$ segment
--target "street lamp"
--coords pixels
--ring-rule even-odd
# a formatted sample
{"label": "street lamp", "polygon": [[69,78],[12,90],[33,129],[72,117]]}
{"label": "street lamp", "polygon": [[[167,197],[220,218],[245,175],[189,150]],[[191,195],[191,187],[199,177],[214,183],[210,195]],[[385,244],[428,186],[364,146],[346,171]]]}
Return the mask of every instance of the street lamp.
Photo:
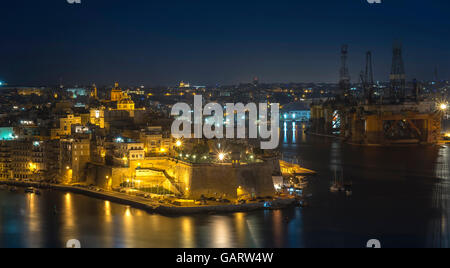
{"label": "street lamp", "polygon": [[225,158],[225,154],[223,153],[219,153],[218,155],[218,159],[219,161],[223,161]]}
{"label": "street lamp", "polygon": [[181,140],[177,140],[175,145],[177,146],[175,147],[181,147],[183,144]]}
{"label": "street lamp", "polygon": [[448,109],[448,105],[444,103],[442,103],[441,105],[440,103],[440,108],[442,111],[446,111]]}
{"label": "street lamp", "polygon": [[30,162],[29,164],[29,168],[33,173],[37,168],[37,164]]}

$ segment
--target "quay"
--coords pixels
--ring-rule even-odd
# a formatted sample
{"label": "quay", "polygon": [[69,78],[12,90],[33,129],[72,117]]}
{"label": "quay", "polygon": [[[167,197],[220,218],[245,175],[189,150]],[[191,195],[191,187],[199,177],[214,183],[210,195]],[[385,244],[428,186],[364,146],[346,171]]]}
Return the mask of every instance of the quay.
{"label": "quay", "polygon": [[245,212],[269,209],[281,209],[299,204],[297,199],[288,197],[284,198],[275,198],[274,200],[270,200],[270,207],[267,207],[266,202],[254,202],[242,204],[205,205],[187,205],[183,206],[166,203],[161,203],[146,199],[145,197],[133,196],[128,194],[110,191],[98,191],[85,188],[67,185],[53,184],[46,184],[31,182],[23,182],[7,180],[8,181],[0,181],[0,185],[3,185],[19,187],[32,187],[44,189],[48,189],[74,193],[109,201],[143,210],[152,213],[166,215],[180,215],[203,214],[215,214],[226,213]]}

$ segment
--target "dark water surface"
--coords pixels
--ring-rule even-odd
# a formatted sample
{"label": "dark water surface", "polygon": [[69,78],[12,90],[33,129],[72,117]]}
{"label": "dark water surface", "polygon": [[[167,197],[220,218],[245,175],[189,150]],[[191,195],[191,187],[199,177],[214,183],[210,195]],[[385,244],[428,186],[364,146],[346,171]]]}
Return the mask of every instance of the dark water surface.
{"label": "dark water surface", "polygon": [[[284,210],[222,215],[206,215],[175,217],[148,214],[143,211],[116,204],[79,195],[54,191],[43,191],[42,196],[28,195],[0,190],[0,247],[64,247],[68,239],[79,239],[83,247],[301,247],[364,247],[369,239],[379,239],[384,247],[448,247],[450,235],[448,231],[450,147],[428,146],[388,148],[346,146],[325,138],[309,137],[301,133],[288,130],[286,135],[282,134],[284,156],[291,158],[297,157],[302,164],[320,173],[310,184],[307,194],[312,194],[309,208],[293,208]],[[335,169],[344,171],[345,181],[353,183],[353,197],[347,197],[343,194],[333,194],[328,191]]]}

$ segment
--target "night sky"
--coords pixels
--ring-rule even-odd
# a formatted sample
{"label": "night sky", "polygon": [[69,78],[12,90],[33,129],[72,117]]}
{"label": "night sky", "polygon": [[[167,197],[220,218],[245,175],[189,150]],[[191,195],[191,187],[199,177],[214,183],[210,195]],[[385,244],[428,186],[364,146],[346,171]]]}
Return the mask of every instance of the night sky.
{"label": "night sky", "polygon": [[251,81],[255,75],[263,82],[336,82],[338,78],[340,45],[348,43],[350,52],[349,65],[352,81],[356,80],[363,67],[365,50],[373,50],[376,79],[386,81],[390,70],[393,40],[401,40],[403,44],[405,65],[408,79],[433,79],[436,65],[441,79],[450,79],[450,0],[383,0],[383,4],[371,5],[365,0],[239,0],[211,0],[207,1],[185,0],[174,1],[130,0],[84,0],[78,5],[69,5],[66,0],[10,0],[1,2],[0,29],[0,79],[10,84],[37,85],[58,84],[61,78],[66,85],[96,83],[100,85],[109,85],[116,81],[128,85],[172,85],[182,80],[198,85],[232,84]]}

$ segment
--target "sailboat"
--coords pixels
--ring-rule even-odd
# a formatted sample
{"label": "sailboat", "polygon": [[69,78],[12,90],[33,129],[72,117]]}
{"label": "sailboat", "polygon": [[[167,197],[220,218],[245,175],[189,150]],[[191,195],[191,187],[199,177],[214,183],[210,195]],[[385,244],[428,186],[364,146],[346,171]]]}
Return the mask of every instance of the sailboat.
{"label": "sailboat", "polygon": [[340,190],[340,188],[338,182],[337,176],[337,172],[335,169],[335,176],[333,185],[330,187],[330,191],[334,193],[337,192],[341,191]]}
{"label": "sailboat", "polygon": [[352,183],[348,184],[345,184],[344,179],[343,170],[342,173],[342,177],[343,191],[345,191],[347,197],[352,196]]}

